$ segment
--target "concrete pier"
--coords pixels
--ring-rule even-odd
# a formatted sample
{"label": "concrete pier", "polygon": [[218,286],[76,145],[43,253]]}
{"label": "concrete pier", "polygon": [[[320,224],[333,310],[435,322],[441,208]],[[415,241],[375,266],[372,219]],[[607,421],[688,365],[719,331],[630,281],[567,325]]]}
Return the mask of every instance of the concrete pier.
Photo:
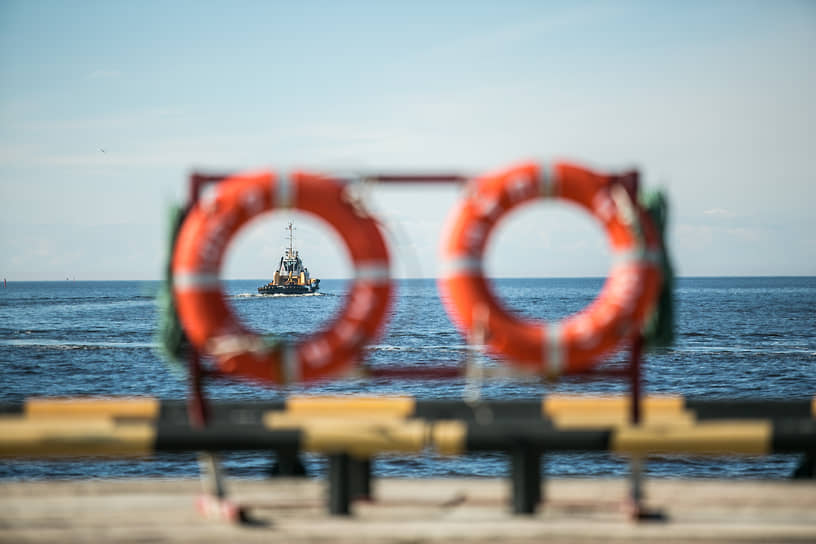
{"label": "concrete pier", "polygon": [[252,522],[241,526],[204,519],[194,508],[201,482],[190,479],[96,481],[0,482],[0,542],[157,542],[161,543],[250,542],[387,542],[391,543],[446,542],[558,543],[575,542],[816,542],[816,483],[809,481],[648,480],[645,488],[648,506],[664,511],[666,521],[631,522],[626,512],[627,480],[612,479],[547,479],[546,500],[534,515],[516,517],[510,513],[510,489],[506,480],[494,479],[377,479],[374,488],[375,501],[355,501],[350,518],[328,516],[325,510],[327,485],[316,479],[228,480],[229,495],[248,510]]}

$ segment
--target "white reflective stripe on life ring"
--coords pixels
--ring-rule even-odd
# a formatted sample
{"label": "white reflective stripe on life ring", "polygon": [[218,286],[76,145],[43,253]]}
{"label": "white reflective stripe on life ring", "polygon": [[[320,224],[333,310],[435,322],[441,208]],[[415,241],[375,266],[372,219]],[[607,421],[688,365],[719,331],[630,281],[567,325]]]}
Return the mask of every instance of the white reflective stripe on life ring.
{"label": "white reflective stripe on life ring", "polygon": [[613,252],[612,257],[612,267],[623,265],[636,264],[660,265],[662,260],[662,253],[660,250],[650,249],[643,247],[631,248],[620,251]]}
{"label": "white reflective stripe on life ring", "polygon": [[287,174],[282,172],[277,177],[275,188],[275,194],[274,207],[280,209],[285,209],[292,208],[295,203],[295,188],[291,181],[291,179]]}
{"label": "white reflective stripe on life ring", "polygon": [[459,256],[445,259],[442,264],[442,276],[447,277],[457,275],[481,275],[484,271],[481,257],[467,256]]}
{"label": "white reflective stripe on life ring", "polygon": [[210,273],[183,272],[173,274],[173,288],[179,291],[208,291],[220,289],[221,285],[220,277],[216,274]]}
{"label": "white reflective stripe on life ring", "polygon": [[368,282],[376,284],[384,284],[390,282],[390,273],[388,264],[384,262],[369,262],[355,266],[354,280]]}
{"label": "white reflective stripe on life ring", "polygon": [[281,361],[283,380],[283,384],[295,383],[301,381],[300,362],[297,352],[296,345],[285,341],[281,347]]}
{"label": "white reflective stripe on life ring", "polygon": [[552,198],[556,196],[556,183],[554,171],[552,169],[548,164],[542,163],[540,166],[538,176],[538,185],[539,195],[544,198]]}
{"label": "white reflective stripe on life ring", "polygon": [[542,365],[546,366],[548,375],[562,375],[564,368],[565,358],[562,340],[562,326],[560,322],[546,322],[543,327],[544,343],[543,341]]}

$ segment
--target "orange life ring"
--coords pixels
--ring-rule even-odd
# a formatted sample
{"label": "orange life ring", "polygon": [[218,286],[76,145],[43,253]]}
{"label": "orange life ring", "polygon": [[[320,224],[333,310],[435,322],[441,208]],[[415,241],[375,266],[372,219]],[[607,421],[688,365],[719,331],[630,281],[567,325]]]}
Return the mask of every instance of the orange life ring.
{"label": "orange life ring", "polygon": [[[615,177],[597,174],[583,168],[565,163],[555,164],[551,171],[535,163],[526,163],[473,180],[468,194],[452,212],[442,244],[443,272],[440,277],[439,286],[447,312],[465,335],[481,337],[477,341],[524,370],[550,375],[586,371],[638,331],[656,302],[661,280],[659,267],[660,245],[658,234],[647,215],[632,199]],[[598,219],[606,230],[614,254],[611,271],[599,295],[589,306],[559,322],[552,323],[521,319],[503,306],[492,291],[483,275],[482,258],[492,229],[498,221],[517,206],[535,199],[554,197],[571,201],[586,209]]]}
{"label": "orange life ring", "polygon": [[[192,344],[202,353],[214,356],[219,369],[226,373],[278,384],[299,381],[311,381],[345,372],[355,362],[365,344],[377,335],[389,308],[392,288],[389,273],[389,256],[385,242],[374,219],[365,215],[349,201],[341,182],[321,175],[299,172],[286,176],[263,171],[235,175],[221,182],[213,198],[197,202],[186,216],[177,238],[172,261],[173,291],[180,321]],[[343,309],[327,329],[312,334],[299,343],[282,342],[270,345],[259,335],[245,327],[226,302],[219,278],[219,272],[225,251],[233,235],[250,220],[260,214],[275,209],[292,207],[313,214],[329,223],[344,240],[355,270],[355,277]]]}

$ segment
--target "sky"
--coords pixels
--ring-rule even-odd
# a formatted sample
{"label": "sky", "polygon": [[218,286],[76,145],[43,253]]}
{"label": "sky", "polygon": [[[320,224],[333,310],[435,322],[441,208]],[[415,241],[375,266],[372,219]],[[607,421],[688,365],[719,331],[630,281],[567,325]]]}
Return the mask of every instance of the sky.
{"label": "sky", "polygon": [[[816,2],[751,2],[353,2],[89,2],[0,0],[0,276],[14,280],[159,280],[167,254],[167,209],[182,201],[190,172],[304,168],[322,171],[454,171],[474,175],[526,160],[569,160],[604,171],[638,168],[645,188],[665,190],[670,204],[668,247],[680,276],[816,275],[816,144]],[[493,236],[486,259],[489,274],[501,277],[606,276],[610,260],[603,232],[589,215],[563,203],[542,201],[509,216]],[[364,188],[367,205],[382,219],[395,261],[394,274],[401,277],[435,277],[439,270],[438,246],[443,223],[462,191],[455,187],[374,187]],[[221,274],[226,278],[267,278],[286,244],[285,221],[296,221],[299,248],[314,277],[348,277],[350,268],[340,240],[319,219],[276,211],[237,234]]]}

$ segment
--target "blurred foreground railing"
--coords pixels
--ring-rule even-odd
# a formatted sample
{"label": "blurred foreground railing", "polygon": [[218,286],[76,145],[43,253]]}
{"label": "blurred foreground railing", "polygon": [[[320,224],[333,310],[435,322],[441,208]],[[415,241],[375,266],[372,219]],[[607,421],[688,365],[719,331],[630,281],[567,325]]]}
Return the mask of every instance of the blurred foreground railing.
{"label": "blurred foreground railing", "polygon": [[425,452],[449,455],[488,451],[504,452],[510,456],[513,510],[517,513],[533,513],[541,499],[541,455],[547,452],[607,451],[626,456],[646,456],[655,454],[760,455],[779,453],[805,453],[801,469],[812,474],[816,447],[816,400],[702,400],[671,396],[643,397],[641,423],[631,424],[629,397],[548,396],[542,399],[468,402],[460,400],[419,400],[408,397],[305,397],[265,402],[212,402],[209,424],[205,427],[189,425],[186,402],[141,398],[28,399],[25,403],[0,405],[0,456],[6,458],[74,458],[122,456],[147,456],[159,452],[265,450],[277,453],[282,468],[302,451],[329,456],[329,511],[334,514],[348,514],[353,499],[371,495],[371,458],[384,454],[417,454]]}

